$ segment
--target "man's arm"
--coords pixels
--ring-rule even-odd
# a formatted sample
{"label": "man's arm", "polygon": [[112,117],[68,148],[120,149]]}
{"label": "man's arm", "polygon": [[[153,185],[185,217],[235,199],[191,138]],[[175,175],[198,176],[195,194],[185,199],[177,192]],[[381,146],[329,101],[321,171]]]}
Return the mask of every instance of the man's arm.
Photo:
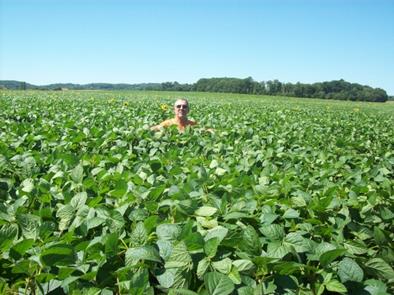
{"label": "man's arm", "polygon": [[197,121],[192,120],[188,120],[188,123],[187,124],[192,126],[197,125]]}
{"label": "man's arm", "polygon": [[166,120],[157,125],[150,127],[150,129],[154,131],[158,131],[170,125],[171,125],[171,120]]}
{"label": "man's arm", "polygon": [[152,126],[151,125],[150,130],[154,131],[158,131],[162,129],[163,127],[163,126],[159,124],[159,125]]}

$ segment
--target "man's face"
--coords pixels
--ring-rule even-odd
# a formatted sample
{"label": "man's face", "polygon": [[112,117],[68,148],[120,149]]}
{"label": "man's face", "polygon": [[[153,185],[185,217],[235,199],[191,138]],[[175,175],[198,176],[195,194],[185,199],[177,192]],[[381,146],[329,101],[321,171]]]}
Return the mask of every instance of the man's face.
{"label": "man's face", "polygon": [[176,116],[180,118],[186,117],[189,111],[189,109],[188,102],[184,100],[177,100],[174,105],[174,109],[175,115]]}

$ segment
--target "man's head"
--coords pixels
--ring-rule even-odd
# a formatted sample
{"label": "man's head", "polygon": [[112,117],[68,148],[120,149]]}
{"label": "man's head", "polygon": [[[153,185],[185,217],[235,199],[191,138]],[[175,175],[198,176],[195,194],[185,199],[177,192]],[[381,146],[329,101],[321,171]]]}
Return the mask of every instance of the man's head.
{"label": "man's head", "polygon": [[174,110],[175,116],[179,118],[180,119],[186,119],[189,111],[189,105],[187,100],[185,99],[177,99],[174,105]]}

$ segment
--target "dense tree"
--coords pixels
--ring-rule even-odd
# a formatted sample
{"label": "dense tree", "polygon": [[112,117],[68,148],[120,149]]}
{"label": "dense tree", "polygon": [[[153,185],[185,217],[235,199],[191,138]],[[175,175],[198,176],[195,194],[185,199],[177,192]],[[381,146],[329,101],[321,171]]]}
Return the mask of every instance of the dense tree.
{"label": "dense tree", "polygon": [[224,77],[225,78],[205,78],[199,79],[195,84],[183,84],[176,82],[128,84],[93,83],[84,85],[67,83],[68,84],[54,84],[43,86],[36,86],[24,82],[12,81],[0,81],[0,86],[10,89],[91,89],[118,90],[149,90],[182,91],[217,92],[231,93],[254,94],[262,94],[286,96],[344,100],[384,102],[389,98],[385,90],[355,83],[349,83],[342,79],[338,80],[307,84],[298,82],[294,84],[281,82],[277,79],[273,80],[257,82],[250,77],[244,79]]}
{"label": "dense tree", "polygon": [[322,82],[311,84],[306,84],[298,82],[294,84],[290,83],[283,83],[277,80],[273,80],[258,82],[254,81],[251,77],[245,79],[229,78],[219,78],[201,79],[196,82],[191,90],[198,91],[221,92],[255,94],[262,94],[288,96],[329,99],[348,100],[371,101],[382,102],[386,101],[388,97],[386,92],[382,89],[362,85],[355,83],[349,83],[342,79],[326,82]]}

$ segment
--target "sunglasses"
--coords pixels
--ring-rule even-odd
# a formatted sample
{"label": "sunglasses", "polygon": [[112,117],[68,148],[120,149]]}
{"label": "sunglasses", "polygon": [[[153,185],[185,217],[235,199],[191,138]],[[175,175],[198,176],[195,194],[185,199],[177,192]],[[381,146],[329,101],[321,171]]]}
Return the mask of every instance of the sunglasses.
{"label": "sunglasses", "polygon": [[176,108],[181,109],[188,109],[188,105],[176,105]]}

